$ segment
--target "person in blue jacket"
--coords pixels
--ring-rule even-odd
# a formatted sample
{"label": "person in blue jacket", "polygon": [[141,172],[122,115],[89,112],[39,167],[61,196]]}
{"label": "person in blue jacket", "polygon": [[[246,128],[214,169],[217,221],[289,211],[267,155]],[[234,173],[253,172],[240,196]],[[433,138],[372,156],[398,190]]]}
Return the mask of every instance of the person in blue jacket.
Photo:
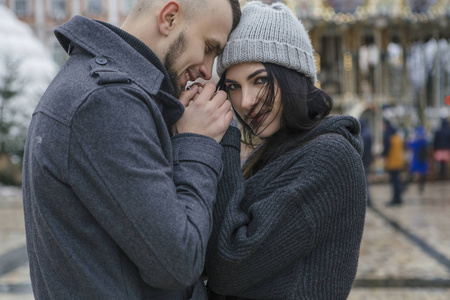
{"label": "person in blue jacket", "polygon": [[426,134],[425,127],[419,126],[415,129],[414,135],[408,143],[408,148],[412,151],[412,155],[409,167],[409,172],[412,177],[408,181],[412,181],[414,177],[418,177],[419,187],[419,192],[422,193],[424,192],[429,166],[429,146],[430,142]]}
{"label": "person in blue jacket", "polygon": [[223,164],[222,159],[223,148],[219,143],[233,116],[225,91],[217,92],[213,84],[206,84],[200,93],[199,87],[184,91],[187,82],[199,78],[210,79],[214,60],[224,47],[229,34],[239,21],[240,9],[238,0],[168,1],[137,0],[124,24],[119,28],[110,24],[77,16],[55,30],[55,35],[69,57],[44,94],[34,112],[28,132],[23,169],[23,195],[27,245],[32,286],[35,299],[172,299],[208,299],[202,278],[207,243],[212,229],[212,212]]}

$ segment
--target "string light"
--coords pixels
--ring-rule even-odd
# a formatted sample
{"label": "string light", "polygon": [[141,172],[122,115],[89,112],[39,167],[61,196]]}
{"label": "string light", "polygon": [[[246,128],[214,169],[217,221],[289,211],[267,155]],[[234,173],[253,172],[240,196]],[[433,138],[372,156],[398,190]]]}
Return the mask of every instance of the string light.
{"label": "string light", "polygon": [[353,61],[351,53],[347,51],[347,52],[344,53],[343,60],[344,70],[348,72],[352,71],[353,69]]}

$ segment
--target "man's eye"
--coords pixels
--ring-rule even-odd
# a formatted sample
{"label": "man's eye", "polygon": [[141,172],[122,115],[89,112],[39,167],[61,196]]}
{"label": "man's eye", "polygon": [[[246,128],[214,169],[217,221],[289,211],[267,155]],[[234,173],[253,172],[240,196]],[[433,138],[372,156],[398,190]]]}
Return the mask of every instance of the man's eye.
{"label": "man's eye", "polygon": [[212,46],[210,45],[206,45],[205,48],[205,53],[209,54],[210,53],[214,50]]}

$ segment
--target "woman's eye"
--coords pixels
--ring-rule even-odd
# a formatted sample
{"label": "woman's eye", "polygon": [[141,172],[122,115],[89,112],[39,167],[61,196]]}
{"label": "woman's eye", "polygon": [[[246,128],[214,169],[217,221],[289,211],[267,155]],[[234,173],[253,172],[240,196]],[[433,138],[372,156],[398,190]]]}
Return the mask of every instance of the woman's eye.
{"label": "woman's eye", "polygon": [[263,84],[267,83],[268,79],[267,77],[259,77],[255,80],[255,84]]}
{"label": "woman's eye", "polygon": [[226,89],[228,90],[226,91],[233,91],[239,88],[240,87],[236,84],[231,84],[229,85],[228,85]]}

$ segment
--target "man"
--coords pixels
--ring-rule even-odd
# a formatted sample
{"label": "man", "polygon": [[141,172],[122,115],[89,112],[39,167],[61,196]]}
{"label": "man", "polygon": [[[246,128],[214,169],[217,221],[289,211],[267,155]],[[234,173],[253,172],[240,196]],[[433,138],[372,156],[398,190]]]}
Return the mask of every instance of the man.
{"label": "man", "polygon": [[197,86],[183,92],[186,82],[200,78],[210,80],[214,58],[222,51],[229,34],[241,17],[238,0],[137,0],[121,29],[108,24],[77,16],[56,30],[56,37],[70,56],[43,96],[35,111],[29,129],[24,159],[23,194],[30,272],[35,299],[207,299],[201,278],[207,242],[211,231],[212,214],[217,184],[222,168],[222,148],[219,143],[232,118],[231,106],[224,92],[215,93],[213,84],[206,84],[201,92]]}

